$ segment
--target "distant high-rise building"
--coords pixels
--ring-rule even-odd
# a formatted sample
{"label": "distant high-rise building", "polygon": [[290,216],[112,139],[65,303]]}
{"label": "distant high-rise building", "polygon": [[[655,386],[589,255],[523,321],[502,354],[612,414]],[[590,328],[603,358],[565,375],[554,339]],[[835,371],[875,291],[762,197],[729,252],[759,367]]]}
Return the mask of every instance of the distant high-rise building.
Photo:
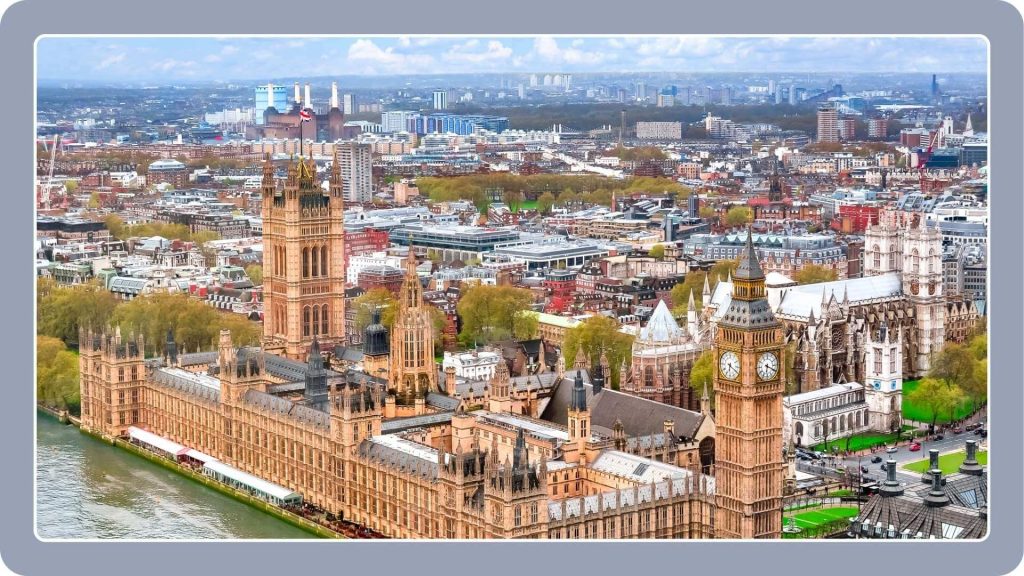
{"label": "distant high-rise building", "polygon": [[855,120],[851,117],[845,117],[838,120],[838,124],[839,138],[844,141],[855,140]]}
{"label": "distant high-rise building", "polygon": [[433,101],[433,108],[436,110],[444,110],[448,108],[448,96],[447,91],[441,90],[435,90],[432,95]]}
{"label": "distant high-rise building", "polygon": [[647,88],[645,82],[637,82],[635,85],[635,97],[637,101],[645,101],[647,97]]}
{"label": "distant high-rise building", "polygon": [[343,114],[355,114],[358,110],[355,97],[353,94],[344,94],[343,99]]}
{"label": "distant high-rise building", "polygon": [[769,95],[773,95],[776,91],[776,89],[777,85],[775,80],[770,79],[768,82],[767,92]]}
{"label": "distant high-rise building", "polygon": [[780,84],[775,86],[774,96],[775,104],[781,104],[783,101],[783,86]]}
{"label": "distant high-rise building", "polygon": [[721,88],[721,104],[727,106],[732,105],[732,88],[728,86]]}
{"label": "distant high-rise building", "polygon": [[519,84],[517,92],[518,98],[522,100],[526,98],[526,90],[524,85],[523,84]]}
{"label": "distant high-rise building", "polygon": [[670,94],[662,94],[664,93],[658,95],[657,104],[658,107],[670,107],[674,105],[674,96]]}
{"label": "distant high-rise building", "polygon": [[537,74],[531,74],[529,78],[529,83],[530,87],[534,87],[538,86],[538,78]]}
{"label": "distant high-rise building", "polygon": [[868,137],[882,139],[886,138],[887,134],[887,119],[883,117],[879,118],[872,118],[868,120]]}
{"label": "distant high-rise building", "polygon": [[817,112],[817,142],[839,142],[838,123],[838,112],[834,105],[829,103],[820,105]]}
{"label": "distant high-rise building", "polygon": [[938,101],[940,96],[939,87],[937,81],[937,76],[933,73],[931,83],[931,96],[933,101]]}
{"label": "distant high-rise building", "polygon": [[289,107],[288,100],[287,86],[268,84],[255,87],[255,123],[258,125],[264,125],[264,113],[267,108],[272,107],[281,112],[285,112]]}
{"label": "distant high-rise building", "polygon": [[690,87],[681,87],[676,96],[676,104],[684,106],[688,106],[691,104]]}
{"label": "distant high-rise building", "polygon": [[344,193],[346,201],[362,203],[372,201],[372,145],[353,142],[341,142],[336,145],[337,156],[344,185]]}
{"label": "distant high-rise building", "polygon": [[406,111],[388,111],[381,114],[381,122],[382,132],[388,133],[397,132],[412,131],[410,127],[410,120],[419,116],[418,112]]}
{"label": "distant high-rise building", "polygon": [[789,105],[797,105],[797,90],[795,85],[790,85],[789,88],[788,93]]}

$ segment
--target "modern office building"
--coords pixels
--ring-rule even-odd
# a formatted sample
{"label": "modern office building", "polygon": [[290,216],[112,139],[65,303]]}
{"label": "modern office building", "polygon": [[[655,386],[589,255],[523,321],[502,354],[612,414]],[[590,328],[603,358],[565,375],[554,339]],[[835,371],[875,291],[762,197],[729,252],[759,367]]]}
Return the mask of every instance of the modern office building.
{"label": "modern office building", "polygon": [[372,182],[372,145],[353,142],[339,142],[336,146],[336,156],[340,164],[342,177],[345,184],[344,191],[345,199],[350,202],[361,203],[371,202],[373,193]]}
{"label": "modern office building", "polygon": [[256,86],[254,95],[255,105],[255,123],[258,125],[264,125],[264,114],[267,109],[273,107],[279,110],[283,110],[287,106],[288,96],[287,87],[283,85],[278,85],[268,84],[264,85]]}
{"label": "modern office building", "polygon": [[838,111],[833,104],[823,104],[818,107],[817,116],[817,142],[839,142],[839,137]]}
{"label": "modern office building", "polygon": [[435,90],[432,94],[433,109],[438,110],[446,110],[448,107],[448,95],[447,91],[441,90]]}
{"label": "modern office building", "polygon": [[636,138],[641,139],[666,140],[679,140],[682,136],[682,126],[681,122],[636,122]]}

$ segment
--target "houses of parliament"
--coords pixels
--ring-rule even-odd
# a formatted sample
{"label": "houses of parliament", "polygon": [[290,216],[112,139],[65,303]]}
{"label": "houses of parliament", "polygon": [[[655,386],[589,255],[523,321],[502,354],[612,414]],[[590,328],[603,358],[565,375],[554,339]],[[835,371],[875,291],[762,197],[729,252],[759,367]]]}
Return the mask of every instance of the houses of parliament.
{"label": "houses of parliament", "polygon": [[706,392],[697,412],[605,388],[608,366],[579,359],[570,369],[560,359],[543,397],[529,382],[522,384],[501,361],[482,398],[470,405],[456,394],[454,370],[442,371],[434,360],[434,332],[411,248],[393,326],[389,330],[376,318],[366,329],[362,350],[349,349],[344,340],[343,185],[336,160],[326,190],[317,178],[314,164],[299,158],[280,182],[267,162],[261,188],[264,227],[265,321],[261,347],[236,347],[225,330],[213,350],[180,354],[170,332],[159,358],[144,358],[142,338],[117,328],[82,328],[80,355],[82,428],[108,437],[125,437],[131,427],[159,436],[300,495],[306,503],[390,537],[463,539],[780,538],[785,464],[782,440],[783,332],[765,297],[765,277],[749,238],[733,280],[733,294],[714,335],[716,412],[712,415]]}

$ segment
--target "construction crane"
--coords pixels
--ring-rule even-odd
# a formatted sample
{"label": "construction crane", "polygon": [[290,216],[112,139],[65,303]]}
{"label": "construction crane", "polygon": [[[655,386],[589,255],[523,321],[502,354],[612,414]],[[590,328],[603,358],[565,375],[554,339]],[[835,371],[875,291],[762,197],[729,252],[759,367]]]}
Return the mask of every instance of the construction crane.
{"label": "construction crane", "polygon": [[[50,210],[50,201],[53,177],[54,173],[56,152],[61,138],[60,134],[55,134],[53,144],[50,148],[50,159],[47,179],[41,187],[41,195],[40,202],[45,210]],[[44,151],[47,143],[44,139]]]}
{"label": "construction crane", "polygon": [[920,184],[923,193],[925,188],[925,183],[927,179],[926,172],[926,166],[932,154],[933,150],[937,145],[942,129],[942,125],[940,125],[931,137],[927,148],[919,159],[919,164]]}

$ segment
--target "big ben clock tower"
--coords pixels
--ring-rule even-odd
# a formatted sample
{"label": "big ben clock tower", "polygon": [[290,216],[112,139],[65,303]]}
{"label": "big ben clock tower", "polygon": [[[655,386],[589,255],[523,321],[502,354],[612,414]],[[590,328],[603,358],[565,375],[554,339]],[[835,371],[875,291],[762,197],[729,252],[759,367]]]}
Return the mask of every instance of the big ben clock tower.
{"label": "big ben clock tower", "polygon": [[731,301],[718,324],[714,345],[716,365],[714,388],[716,396],[716,433],[715,476],[717,505],[715,526],[716,538],[777,538],[781,536],[784,466],[782,432],[782,400],[784,389],[783,335],[781,325],[775,318],[766,299],[764,274],[759,262],[748,229],[748,237],[734,275]]}

